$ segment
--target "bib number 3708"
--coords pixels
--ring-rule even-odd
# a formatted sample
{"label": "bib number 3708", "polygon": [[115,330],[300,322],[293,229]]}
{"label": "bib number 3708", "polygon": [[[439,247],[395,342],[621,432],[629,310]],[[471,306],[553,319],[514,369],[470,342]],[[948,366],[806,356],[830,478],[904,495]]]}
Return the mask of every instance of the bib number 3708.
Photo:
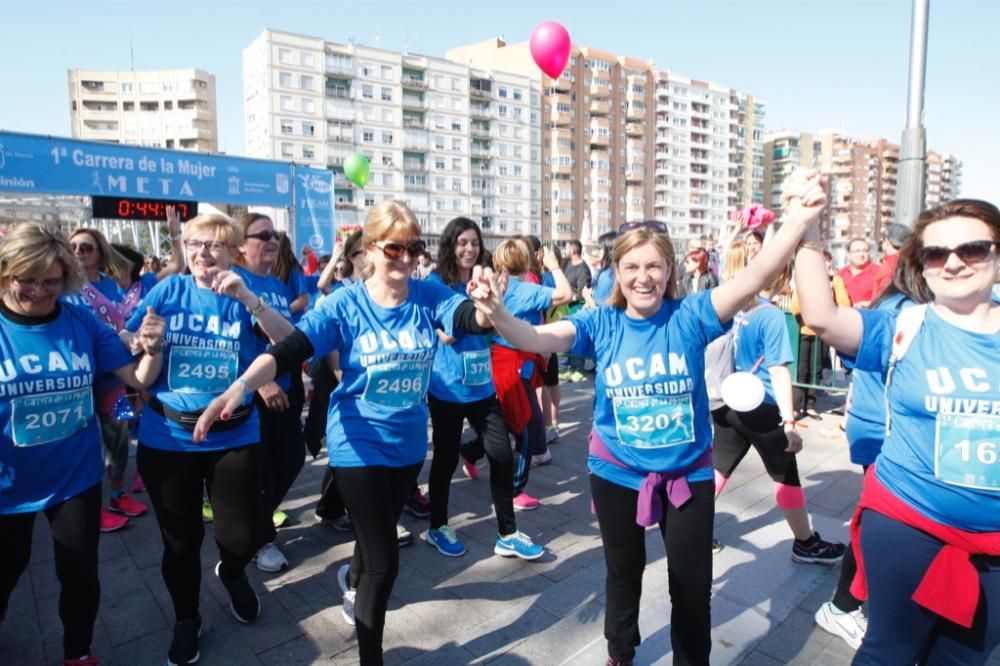
{"label": "bib number 3708", "polygon": [[935,476],[944,483],[966,487],[1000,492],[1000,416],[977,414],[938,414],[936,421],[935,454]]}

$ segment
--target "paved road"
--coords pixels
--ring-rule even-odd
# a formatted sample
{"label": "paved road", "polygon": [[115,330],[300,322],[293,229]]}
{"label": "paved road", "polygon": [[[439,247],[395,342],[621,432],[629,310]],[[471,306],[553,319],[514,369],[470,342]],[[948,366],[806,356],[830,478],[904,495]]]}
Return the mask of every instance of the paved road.
{"label": "paved road", "polygon": [[[586,437],[591,415],[592,383],[564,385],[563,436],[553,448],[554,463],[533,471],[528,491],[543,501],[540,510],[518,513],[519,527],[549,550],[542,560],[530,563],[496,557],[492,552],[495,528],[486,478],[471,482],[458,471],[451,492],[451,522],[469,551],[461,558],[445,558],[419,540],[401,553],[401,570],[390,604],[385,640],[387,664],[603,664],[607,654],[602,636],[604,564],[596,522],[589,510],[585,465]],[[841,640],[816,629],[811,616],[834,588],[836,572],[822,566],[794,564],[790,559],[791,538],[773,502],[772,485],[755,455],[750,454],[717,503],[717,535],[727,546],[715,559],[713,663],[848,665],[852,652]],[[294,567],[278,576],[251,570],[250,576],[263,601],[262,615],[253,626],[238,626],[225,609],[227,594],[211,572],[218,555],[208,526],[203,554],[202,664],[357,664],[353,630],[342,621],[336,568],[351,557],[352,537],[316,523],[313,512],[325,460],[308,462],[286,504],[294,524],[279,531],[279,542]],[[129,529],[101,537],[102,602],[93,647],[106,664],[163,664],[172,633],[173,611],[160,574],[161,543],[153,516],[134,519]],[[38,520],[32,564],[15,591],[7,618],[0,628],[0,664],[61,664],[61,626],[57,617],[57,589],[47,522]],[[838,417],[828,416],[805,432],[806,446],[799,459],[814,523],[824,537],[846,540],[848,519],[860,487],[860,474],[848,463],[844,440],[822,434],[835,428]],[[665,554],[657,532],[650,531],[641,620],[643,639],[636,664],[670,664]],[[416,534],[427,526],[406,516],[403,522]],[[426,482],[429,462],[420,477]]]}

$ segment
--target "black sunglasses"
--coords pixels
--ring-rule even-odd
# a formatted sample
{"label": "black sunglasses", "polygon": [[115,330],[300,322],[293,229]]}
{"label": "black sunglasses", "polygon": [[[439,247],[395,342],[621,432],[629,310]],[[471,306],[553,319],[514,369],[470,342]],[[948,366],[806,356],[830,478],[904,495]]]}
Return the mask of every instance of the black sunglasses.
{"label": "black sunglasses", "polygon": [[81,243],[70,243],[70,246],[73,252],[78,252],[82,254],[87,255],[94,253],[96,250],[96,246],[90,243],[83,242]]}
{"label": "black sunglasses", "polygon": [[246,234],[244,238],[251,238],[266,242],[281,239],[281,232],[270,230],[266,230],[253,234]]}
{"label": "black sunglasses", "polygon": [[384,245],[373,245],[377,248],[381,250],[385,257],[391,260],[397,260],[401,258],[404,253],[415,259],[421,255],[426,249],[426,243],[421,240],[417,240],[405,245],[390,241],[385,242]]}
{"label": "black sunglasses", "polygon": [[919,248],[916,252],[917,258],[923,266],[933,268],[942,267],[953,252],[964,264],[971,264],[980,263],[987,260],[998,241],[988,240],[979,240],[964,243],[952,248],[940,246],[926,246]]}
{"label": "black sunglasses", "polygon": [[617,232],[619,236],[636,229],[643,228],[647,229],[655,233],[667,234],[667,225],[662,222],[654,220],[647,221],[629,222],[624,223],[618,227]]}

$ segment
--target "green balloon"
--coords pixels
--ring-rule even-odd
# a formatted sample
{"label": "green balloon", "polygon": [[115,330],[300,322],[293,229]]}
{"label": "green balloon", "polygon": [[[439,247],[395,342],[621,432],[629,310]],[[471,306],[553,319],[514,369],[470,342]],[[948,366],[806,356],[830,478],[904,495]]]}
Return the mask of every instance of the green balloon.
{"label": "green balloon", "polygon": [[344,171],[345,175],[348,179],[359,187],[363,188],[367,183],[369,176],[370,167],[368,159],[362,153],[352,153],[344,160]]}

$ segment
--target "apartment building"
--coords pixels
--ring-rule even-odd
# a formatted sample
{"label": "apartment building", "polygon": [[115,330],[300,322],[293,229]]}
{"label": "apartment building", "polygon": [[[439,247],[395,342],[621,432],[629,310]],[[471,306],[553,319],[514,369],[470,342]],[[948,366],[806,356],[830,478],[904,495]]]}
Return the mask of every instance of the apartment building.
{"label": "apartment building", "polygon": [[218,152],[218,133],[215,76],[199,69],[106,71],[75,69],[67,71],[70,103],[71,134],[76,138],[164,148],[210,152]]}
{"label": "apartment building", "polygon": [[658,70],[652,64],[588,47],[573,47],[568,66],[559,79],[553,80],[542,74],[532,60],[527,42],[508,44],[500,37],[448,50],[447,58],[483,68],[508,69],[540,81],[543,89],[542,212],[543,237],[558,240],[586,237],[585,242],[627,221],[655,218],[670,223],[671,235],[682,248],[688,238],[716,232],[731,210],[762,197],[764,104],[743,93]]}
{"label": "apartment building", "polygon": [[[781,184],[786,176],[798,166],[820,169],[828,179],[829,204],[821,219],[821,231],[837,260],[844,257],[850,239],[856,237],[868,238],[877,246],[886,227],[896,221],[895,213],[900,146],[885,139],[864,139],[850,137],[828,130],[815,135],[784,130],[766,135],[764,142],[765,169],[764,189],[768,206],[781,216]],[[961,175],[961,162],[953,155],[927,151],[925,174],[925,207],[931,207],[959,196]]]}
{"label": "apartment building", "polygon": [[[268,29],[243,51],[246,145],[248,156],[293,161],[334,170],[338,226],[362,223],[366,209],[383,200],[403,200],[412,208],[431,242],[453,217],[468,216],[480,223],[487,237],[541,233],[541,87],[536,79],[502,71],[473,67],[448,60],[326,40]],[[366,155],[372,168],[366,188],[358,189],[343,176],[344,159],[356,151]]]}

